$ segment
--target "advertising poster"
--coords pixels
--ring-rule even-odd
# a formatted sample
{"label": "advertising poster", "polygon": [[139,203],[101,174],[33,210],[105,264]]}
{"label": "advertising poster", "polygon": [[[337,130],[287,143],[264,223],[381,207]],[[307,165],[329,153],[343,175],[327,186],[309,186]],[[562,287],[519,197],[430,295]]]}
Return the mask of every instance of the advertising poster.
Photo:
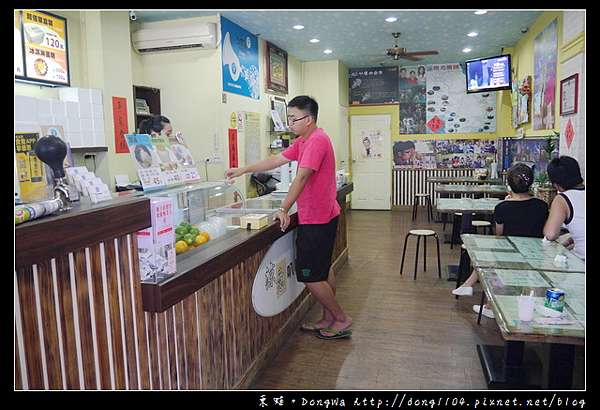
{"label": "advertising poster", "polygon": [[151,142],[160,160],[160,168],[163,174],[164,179],[167,185],[176,185],[182,183],[183,179],[179,171],[176,156],[172,151],[167,136],[160,134],[162,135],[151,135]]}
{"label": "advertising poster", "polygon": [[465,73],[461,64],[436,64],[427,66],[427,102],[426,117],[427,133],[436,134],[444,134],[482,132],[494,132],[496,128],[496,92],[490,92],[467,94],[465,88]]}
{"label": "advertising poster", "polygon": [[259,85],[258,38],[238,25],[221,16],[222,59],[223,87],[223,91],[250,97],[258,100],[260,96]]}
{"label": "advertising poster", "polygon": [[534,65],[533,130],[553,129],[555,124],[555,98],[556,78],[557,56],[557,20],[555,19],[534,39]]}
{"label": "advertising poster", "polygon": [[127,107],[126,98],[122,97],[112,97],[113,117],[115,140],[115,153],[130,153],[125,139],[125,135],[128,134]]}
{"label": "advertising poster", "polygon": [[193,158],[191,151],[187,145],[184,137],[181,132],[176,132],[174,135],[172,134],[167,137],[170,149],[177,163],[178,168],[183,181],[185,182],[199,180],[200,176],[196,167],[196,164]]}
{"label": "advertising poster", "polygon": [[398,67],[372,67],[370,68],[354,68],[349,70],[350,104],[353,105],[382,104],[392,104],[398,102]]}
{"label": "advertising poster", "polygon": [[165,187],[166,185],[161,168],[161,162],[157,152],[152,143],[150,135],[146,134],[126,134],[125,137],[131,154],[135,162],[138,171],[138,175],[142,184],[144,190],[151,190]]}
{"label": "advertising poster", "polygon": [[435,142],[436,158],[436,164],[437,168],[484,168],[496,158],[497,149],[496,144],[496,140],[439,140]]}
{"label": "advertising poster", "polygon": [[23,22],[25,58],[25,76],[30,79],[65,85],[69,85],[69,77],[66,19],[44,12],[32,10],[24,10],[22,14]]}
{"label": "advertising poster", "polygon": [[510,168],[513,164],[521,162],[533,167],[534,175],[537,175],[541,172],[545,172],[550,159],[547,152],[544,149],[547,143],[545,138],[529,138],[525,139],[511,139],[505,140],[505,144],[503,163],[503,169],[506,170]]}
{"label": "advertising poster", "polygon": [[400,67],[399,72],[398,91],[398,95],[400,106],[400,134],[413,134],[426,133],[426,72],[426,67],[423,65],[416,66]]}
{"label": "advertising poster", "polygon": [[395,168],[406,169],[422,168],[431,169],[435,168],[436,164],[435,157],[435,145],[433,141],[396,141],[393,146],[393,152]]}
{"label": "advertising poster", "polygon": [[14,76],[24,76],[23,49],[23,44],[21,34],[21,11],[15,11],[14,14],[15,19],[14,34]]}
{"label": "advertising poster", "polygon": [[15,143],[16,163],[20,192],[20,197],[23,202],[30,202],[41,201],[47,199],[45,172],[44,171],[44,163],[38,159],[32,148],[39,138],[39,133],[15,133]]}

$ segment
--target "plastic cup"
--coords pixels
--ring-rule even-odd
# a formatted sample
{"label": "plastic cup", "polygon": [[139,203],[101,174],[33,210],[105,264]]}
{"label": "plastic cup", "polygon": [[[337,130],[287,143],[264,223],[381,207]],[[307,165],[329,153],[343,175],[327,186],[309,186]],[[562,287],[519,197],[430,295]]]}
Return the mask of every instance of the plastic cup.
{"label": "plastic cup", "polygon": [[520,321],[528,322],[533,319],[534,305],[534,298],[531,296],[518,296],[518,313]]}

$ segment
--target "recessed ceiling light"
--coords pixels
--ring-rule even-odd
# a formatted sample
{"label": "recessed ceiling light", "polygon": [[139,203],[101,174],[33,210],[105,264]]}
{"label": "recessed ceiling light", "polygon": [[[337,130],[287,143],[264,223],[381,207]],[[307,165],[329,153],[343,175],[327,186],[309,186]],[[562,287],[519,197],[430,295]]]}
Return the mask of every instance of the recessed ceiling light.
{"label": "recessed ceiling light", "polygon": [[462,51],[464,53],[468,53],[472,51],[472,49],[470,48],[463,48]]}
{"label": "recessed ceiling light", "polygon": [[482,15],[487,13],[487,11],[485,10],[478,10],[473,13],[477,15]]}
{"label": "recessed ceiling light", "polygon": [[312,43],[316,43],[320,42],[320,40],[316,38],[312,38],[314,39],[308,40]]}
{"label": "recessed ceiling light", "polygon": [[384,20],[387,22],[394,22],[398,20],[396,17],[389,17]]}
{"label": "recessed ceiling light", "polygon": [[471,32],[467,34],[469,37],[474,37],[478,36],[478,33],[476,32]]}
{"label": "recessed ceiling light", "polygon": [[297,30],[301,30],[305,28],[304,27],[303,25],[296,25],[292,27]]}
{"label": "recessed ceiling light", "polygon": [[333,51],[330,49],[325,49],[324,52],[326,54],[331,54]]}

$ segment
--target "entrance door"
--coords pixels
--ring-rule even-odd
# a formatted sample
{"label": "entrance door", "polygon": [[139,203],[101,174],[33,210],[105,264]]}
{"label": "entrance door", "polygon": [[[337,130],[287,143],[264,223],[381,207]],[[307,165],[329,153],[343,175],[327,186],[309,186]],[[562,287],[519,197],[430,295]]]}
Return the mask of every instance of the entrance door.
{"label": "entrance door", "polygon": [[354,188],[352,195],[352,208],[368,210],[391,210],[391,200],[391,119],[391,115],[353,115],[351,119],[352,169]]}

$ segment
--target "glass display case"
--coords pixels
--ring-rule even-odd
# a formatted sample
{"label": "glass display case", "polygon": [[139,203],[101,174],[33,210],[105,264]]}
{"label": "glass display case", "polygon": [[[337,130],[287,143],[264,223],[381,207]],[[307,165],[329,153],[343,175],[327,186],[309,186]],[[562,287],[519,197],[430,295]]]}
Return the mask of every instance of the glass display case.
{"label": "glass display case", "polygon": [[[176,272],[180,272],[180,268],[191,262],[186,260],[206,250],[209,255],[211,248],[221,250],[223,240],[235,243],[235,237],[240,235],[240,217],[247,214],[267,214],[271,223],[274,214],[281,205],[282,199],[274,198],[269,195],[246,200],[240,190],[235,186],[224,181],[191,184],[158,191],[145,193],[153,202],[159,198],[168,198],[172,200],[173,209],[170,223],[173,229],[172,241],[177,265]],[[149,268],[142,273],[142,280],[157,283],[174,276],[175,270],[157,269]],[[140,262],[142,262],[142,252],[140,248]],[[161,255],[166,252],[159,251],[154,252]],[[221,242],[219,246],[214,245]]]}

